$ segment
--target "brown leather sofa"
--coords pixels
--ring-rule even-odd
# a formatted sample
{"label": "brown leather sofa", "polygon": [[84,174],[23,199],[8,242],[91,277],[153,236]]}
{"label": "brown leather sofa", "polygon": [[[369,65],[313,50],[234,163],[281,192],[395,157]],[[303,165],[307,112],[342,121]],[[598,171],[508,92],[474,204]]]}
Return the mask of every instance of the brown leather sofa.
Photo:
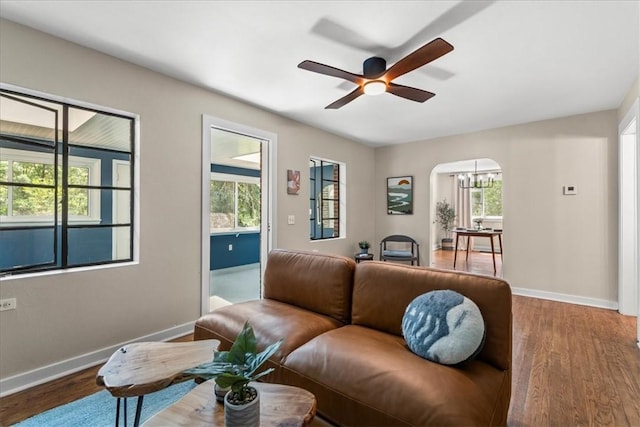
{"label": "brown leather sofa", "polygon": [[[335,424],[350,426],[427,426],[431,425],[470,426],[506,425],[511,391],[511,347],[512,337],[511,292],[507,281],[464,273],[375,261],[356,264],[352,259],[340,256],[298,251],[273,250],[269,256],[264,279],[263,299],[220,308],[200,318],[195,325],[195,339],[219,339],[223,350],[228,349],[246,320],[253,326],[260,349],[283,337],[284,343],[268,363],[277,369],[267,377],[267,381],[298,386],[316,394],[319,415]],[[475,359],[459,366],[444,366],[421,358],[409,350],[402,336],[401,323],[406,306],[418,295],[437,289],[452,289],[471,299],[480,309],[485,321],[486,335],[484,347]]]}

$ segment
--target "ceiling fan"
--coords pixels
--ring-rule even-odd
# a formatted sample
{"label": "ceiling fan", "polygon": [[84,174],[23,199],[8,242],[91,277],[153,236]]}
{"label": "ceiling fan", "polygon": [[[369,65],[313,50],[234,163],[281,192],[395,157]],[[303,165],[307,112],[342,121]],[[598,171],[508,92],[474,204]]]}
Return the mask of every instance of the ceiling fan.
{"label": "ceiling fan", "polygon": [[352,92],[325,107],[325,109],[338,109],[364,94],[376,95],[386,92],[407,99],[418,102],[424,102],[434,96],[434,93],[412,87],[396,84],[391,81],[396,78],[425,65],[452,51],[454,47],[441,38],[436,38],[398,61],[387,70],[386,65],[386,60],[380,57],[371,57],[363,62],[363,75],[356,74],[314,61],[306,60],[298,64],[299,68],[314,72],[344,79],[359,85]]}

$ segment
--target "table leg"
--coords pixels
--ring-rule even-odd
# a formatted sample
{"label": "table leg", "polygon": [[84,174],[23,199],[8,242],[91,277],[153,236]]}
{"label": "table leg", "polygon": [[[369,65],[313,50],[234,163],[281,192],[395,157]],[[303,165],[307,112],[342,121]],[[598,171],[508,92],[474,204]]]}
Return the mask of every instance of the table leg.
{"label": "table leg", "polygon": [[455,270],[456,265],[458,248],[458,244],[460,236],[459,234],[456,234],[456,240],[454,252],[454,258],[453,269]]}
{"label": "table leg", "polygon": [[494,245],[494,241],[493,236],[490,236],[491,248],[493,261],[494,271],[494,275],[496,275],[497,271],[496,267],[495,254]]}
{"label": "table leg", "polygon": [[466,260],[468,263],[469,248],[470,246],[471,236],[467,236],[467,240],[466,255]]}
{"label": "table leg", "polygon": [[138,396],[136,412],[134,422],[134,427],[138,427],[139,425],[141,412],[144,395],[139,395],[141,396]]}
{"label": "table leg", "polygon": [[500,249],[501,260],[503,263],[503,254],[502,243],[501,234],[498,234],[499,243]]}

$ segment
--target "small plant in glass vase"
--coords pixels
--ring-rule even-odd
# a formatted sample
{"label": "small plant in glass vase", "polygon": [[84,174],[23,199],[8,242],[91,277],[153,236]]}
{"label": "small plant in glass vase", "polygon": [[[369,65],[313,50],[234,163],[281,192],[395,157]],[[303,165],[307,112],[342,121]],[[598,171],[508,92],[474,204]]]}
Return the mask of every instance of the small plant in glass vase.
{"label": "small plant in glass vase", "polygon": [[367,254],[370,247],[370,245],[368,241],[364,240],[358,243],[361,253],[362,254]]}
{"label": "small plant in glass vase", "polygon": [[483,223],[483,219],[481,218],[477,218],[472,221],[475,223],[475,229],[479,231],[483,229],[482,225]]}
{"label": "small plant in glass vase", "polygon": [[259,426],[260,414],[259,391],[249,383],[270,373],[275,369],[269,368],[257,374],[257,371],[279,348],[283,341],[282,339],[270,345],[263,352],[257,353],[257,342],[252,328],[247,321],[229,351],[216,351],[212,361],[184,371],[188,374],[196,375],[207,380],[214,379],[216,386],[216,398],[220,397],[219,391],[229,390],[224,394],[225,418],[225,427],[255,427]]}
{"label": "small plant in glass vase", "polygon": [[451,232],[456,215],[454,208],[445,200],[436,203],[436,218],[434,222],[440,226],[445,233],[445,237],[441,239],[441,246],[443,250],[453,250],[453,240],[451,236]]}

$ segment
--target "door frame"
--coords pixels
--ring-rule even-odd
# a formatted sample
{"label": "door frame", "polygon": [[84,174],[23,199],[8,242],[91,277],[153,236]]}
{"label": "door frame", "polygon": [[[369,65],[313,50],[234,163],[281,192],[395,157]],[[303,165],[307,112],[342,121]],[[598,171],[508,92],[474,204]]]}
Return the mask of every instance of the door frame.
{"label": "door frame", "polygon": [[[637,316],[640,310],[640,273],[637,264],[640,236],[640,227],[638,227],[638,214],[640,210],[640,184],[638,180],[639,176],[640,154],[639,140],[640,134],[640,120],[639,101],[636,100],[619,124],[619,159],[618,169],[619,178],[618,222],[619,226],[618,239],[618,309],[621,314]],[[625,137],[625,133],[635,121],[635,141]],[[638,332],[640,340],[640,326]]]}
{"label": "door frame", "polygon": [[[262,158],[261,167],[261,197],[260,260],[261,278],[263,277],[268,253],[276,244],[276,224],[273,220],[276,214],[276,192],[274,186],[276,182],[276,172],[277,134],[271,132],[211,116],[202,114],[202,175],[201,190],[202,194],[201,231],[201,314],[209,313],[209,296],[210,246],[209,212],[210,196],[209,190],[211,175],[210,163],[211,159],[211,127],[256,138],[262,140],[261,149]],[[261,296],[263,286],[261,281]]]}

